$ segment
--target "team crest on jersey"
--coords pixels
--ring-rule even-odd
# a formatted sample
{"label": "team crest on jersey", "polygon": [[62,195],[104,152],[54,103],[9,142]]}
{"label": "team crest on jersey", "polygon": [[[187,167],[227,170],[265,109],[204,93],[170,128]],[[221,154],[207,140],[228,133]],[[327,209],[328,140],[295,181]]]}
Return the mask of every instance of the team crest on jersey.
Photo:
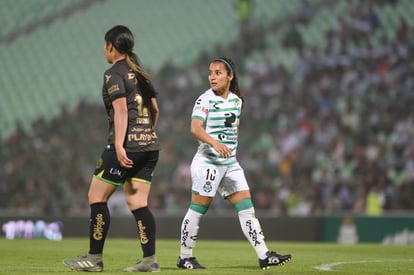
{"label": "team crest on jersey", "polygon": [[203,187],[203,190],[208,193],[209,192],[213,191],[212,190],[211,182],[209,181],[207,181]]}

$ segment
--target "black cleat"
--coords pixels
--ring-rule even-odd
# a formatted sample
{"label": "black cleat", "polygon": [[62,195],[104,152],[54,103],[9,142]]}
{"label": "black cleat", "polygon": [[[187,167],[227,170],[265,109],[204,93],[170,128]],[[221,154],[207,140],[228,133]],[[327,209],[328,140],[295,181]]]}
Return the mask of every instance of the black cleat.
{"label": "black cleat", "polygon": [[178,257],[177,263],[177,267],[185,269],[206,269],[205,267],[199,264],[195,257],[192,257],[181,259],[181,257]]}
{"label": "black cleat", "polygon": [[264,269],[269,269],[271,265],[272,266],[282,265],[284,264],[291,260],[292,256],[290,254],[284,255],[280,255],[275,252],[271,251],[266,252],[267,258],[263,259],[264,260],[259,259],[259,265],[261,269],[266,270]]}

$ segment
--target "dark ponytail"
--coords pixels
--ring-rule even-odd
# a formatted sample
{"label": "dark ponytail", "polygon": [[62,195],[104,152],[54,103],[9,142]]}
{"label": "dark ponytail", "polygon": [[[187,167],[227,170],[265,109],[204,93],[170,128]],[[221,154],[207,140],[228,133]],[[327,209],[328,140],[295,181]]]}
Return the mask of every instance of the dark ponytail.
{"label": "dark ponytail", "polygon": [[143,98],[144,105],[149,108],[150,106],[151,108],[151,98],[156,97],[156,92],[149,75],[142,67],[138,58],[134,52],[130,51],[127,56],[126,60],[130,68],[134,71],[137,81],[137,85],[140,91]]}
{"label": "dark ponytail", "polygon": [[126,26],[118,25],[107,31],[105,35],[105,41],[111,43],[116,50],[120,53],[127,55],[126,61],[129,67],[134,71],[137,81],[137,87],[141,92],[143,99],[144,105],[147,107],[151,107],[151,98],[155,97],[156,93],[149,75],[143,68],[140,63],[139,59],[133,51],[134,45],[134,37],[131,31]]}

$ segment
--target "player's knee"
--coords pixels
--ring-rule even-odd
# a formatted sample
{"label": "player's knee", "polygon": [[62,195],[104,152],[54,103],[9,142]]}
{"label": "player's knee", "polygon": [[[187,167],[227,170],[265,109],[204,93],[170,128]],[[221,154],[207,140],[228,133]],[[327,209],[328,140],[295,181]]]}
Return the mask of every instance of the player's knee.
{"label": "player's knee", "polygon": [[148,203],[147,198],[138,198],[128,197],[127,196],[126,201],[128,208],[132,211],[141,208],[147,207]]}

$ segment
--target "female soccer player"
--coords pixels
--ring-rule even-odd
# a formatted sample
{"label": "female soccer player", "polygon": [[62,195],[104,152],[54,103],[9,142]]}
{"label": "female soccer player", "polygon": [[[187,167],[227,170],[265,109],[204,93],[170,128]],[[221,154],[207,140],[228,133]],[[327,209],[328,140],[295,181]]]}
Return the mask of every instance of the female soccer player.
{"label": "female soccer player", "polygon": [[206,269],[191,255],[196,243],[200,219],[207,211],[217,191],[232,204],[238,215],[242,231],[254,249],[259,259],[259,267],[267,270],[270,266],[283,264],[291,260],[291,255],[281,255],[269,250],[266,245],[261,227],[258,220],[255,216],[255,210],[252,202],[248,184],[243,171],[236,158],[236,150],[238,142],[238,128],[243,100],[239,87],[238,81],[233,62],[227,58],[217,58],[210,63],[208,74],[208,78],[211,88],[199,96],[195,103],[192,114],[191,127],[191,133],[199,140],[199,146],[191,165],[192,189],[191,203],[181,225],[181,238],[180,255],[177,262],[178,268],[191,269]]}
{"label": "female soccer player", "polygon": [[159,144],[155,129],[159,113],[155,91],[147,73],[141,66],[136,55],[133,53],[134,41],[133,35],[127,27],[118,25],[108,30],[105,36],[104,49],[104,54],[108,62],[113,65],[104,74],[104,79],[102,95],[107,114],[109,125],[108,143],[98,162],[89,188],[88,197],[90,206],[89,253],[85,256],[73,259],[66,259],[62,262],[74,270],[91,271],[103,271],[103,249],[110,223],[110,215],[107,204],[108,200],[118,187],[123,185],[126,201],[135,219],[139,235],[139,239],[144,257],[134,265],[124,271],[160,271],[155,254],[155,220],[147,206],[153,171],[157,163],[159,155]]}

